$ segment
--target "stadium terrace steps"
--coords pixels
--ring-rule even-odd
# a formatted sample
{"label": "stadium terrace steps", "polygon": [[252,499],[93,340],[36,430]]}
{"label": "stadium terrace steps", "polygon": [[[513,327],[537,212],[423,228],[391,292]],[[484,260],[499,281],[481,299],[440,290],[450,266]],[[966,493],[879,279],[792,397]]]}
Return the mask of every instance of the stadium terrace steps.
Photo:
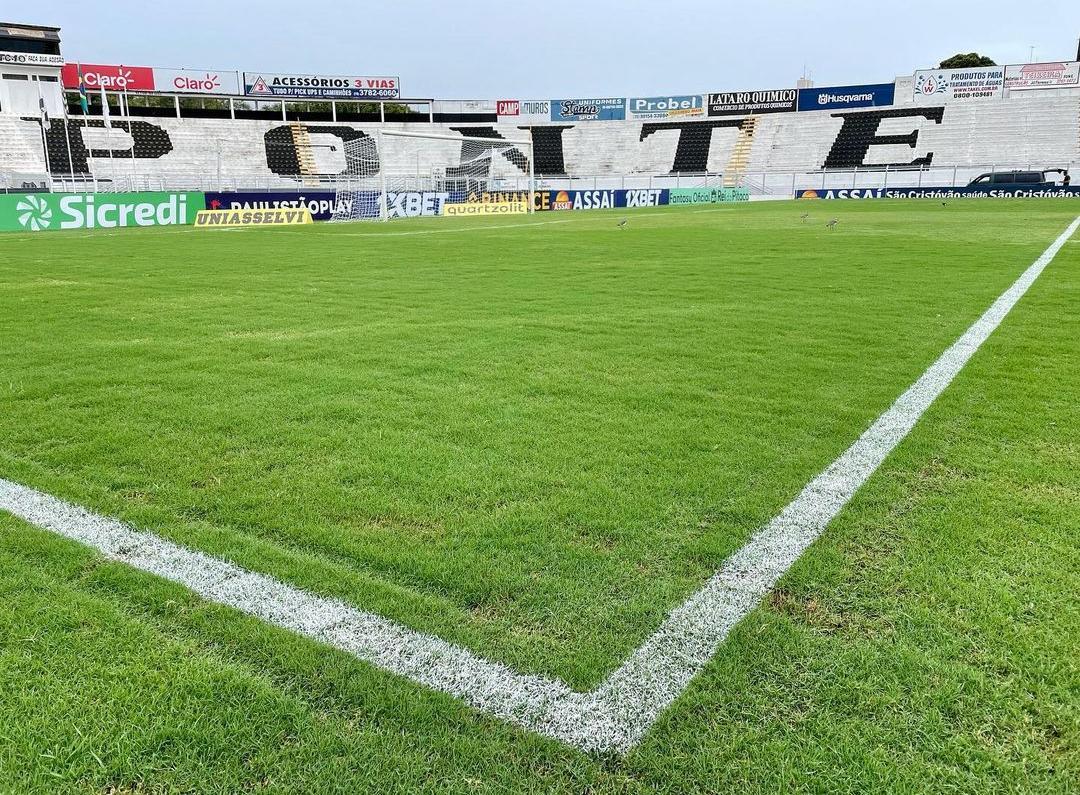
{"label": "stadium terrace steps", "polygon": [[318,185],[318,179],[313,177],[319,173],[315,160],[312,141],[308,128],[305,124],[297,123],[291,123],[290,128],[297,158],[299,173],[309,178],[304,180],[305,185]]}
{"label": "stadium terrace steps", "polygon": [[0,170],[33,173],[45,173],[46,167],[42,151],[40,128],[35,125],[20,124],[18,116],[0,114]]}
{"label": "stadium terrace steps", "polygon": [[745,119],[738,129],[738,137],[730,157],[724,171],[723,186],[728,187],[734,187],[738,185],[739,176],[745,173],[750,163],[754,136],[760,117],[752,116]]}
{"label": "stadium terrace steps", "polygon": [[[538,127],[532,131],[538,176],[622,177],[632,186],[634,176],[710,172],[740,173],[770,184],[766,192],[782,192],[783,179],[765,180],[763,173],[815,172],[827,166],[843,169],[928,162],[937,169],[994,164],[1041,167],[1080,166],[1080,104],[1075,96],[1057,97],[1039,95],[1002,102],[974,102],[922,107],[910,105],[865,110],[780,113],[747,118],[719,117],[696,121],[651,123],[630,121],[571,123]],[[54,174],[66,172],[68,143],[77,173],[143,188],[291,188],[317,185],[346,169],[341,133],[375,136],[377,124],[316,123],[252,120],[154,118],[133,120],[129,134],[127,122],[114,119],[115,130],[105,130],[100,119],[72,118],[67,127],[71,141],[65,140],[63,123],[55,119],[48,137]],[[16,172],[44,172],[38,119],[0,114],[0,169]],[[530,134],[528,129],[512,123],[431,125],[393,123],[383,129],[429,130],[452,135],[476,133],[514,139]],[[454,141],[438,141],[426,147],[432,162],[387,163],[390,174],[413,174],[457,160],[462,147]],[[505,158],[496,158],[496,177],[520,177],[523,173]]]}

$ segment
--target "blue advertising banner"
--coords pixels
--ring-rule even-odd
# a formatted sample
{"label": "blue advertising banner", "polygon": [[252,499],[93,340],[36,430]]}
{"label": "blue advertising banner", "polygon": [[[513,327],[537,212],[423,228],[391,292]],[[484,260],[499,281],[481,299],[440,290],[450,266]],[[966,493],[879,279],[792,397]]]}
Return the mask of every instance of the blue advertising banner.
{"label": "blue advertising banner", "polygon": [[597,98],[595,99],[572,99],[552,100],[550,104],[551,121],[613,120],[624,120],[626,112],[626,98]]}
{"label": "blue advertising banner", "polygon": [[795,190],[795,199],[893,199],[916,198],[936,199],[983,198],[1080,198],[1080,187],[1072,187],[1052,186],[1048,187],[999,185],[994,187],[969,186],[953,187],[916,187]]}
{"label": "blue advertising banner", "polygon": [[[226,192],[206,193],[206,209],[243,209],[252,210],[286,208],[308,208],[316,221],[328,221],[339,207],[346,216],[357,218],[378,218],[380,205],[379,192],[375,191],[353,194],[359,204],[354,213],[353,200],[344,198],[339,204],[335,202],[335,193],[328,191],[307,192]],[[433,216],[441,215],[443,203],[466,201],[464,193],[407,191],[387,193],[387,211],[390,218]]]}
{"label": "blue advertising banner", "polygon": [[669,201],[669,193],[668,189],[645,188],[641,189],[613,189],[579,190],[546,191],[546,201],[538,202],[538,208],[554,210],[572,210],[644,207],[666,205]]}
{"label": "blue advertising banner", "polygon": [[[205,194],[205,208],[212,210],[308,209],[316,221],[328,221],[338,209],[349,218],[377,218],[380,209],[379,192],[373,191],[352,194],[355,198],[336,200],[332,191],[281,192],[213,192]],[[535,210],[571,210],[613,208],[633,208],[665,205],[669,204],[669,190],[656,188],[553,191],[549,190],[535,191],[533,195]],[[391,218],[440,216],[446,203],[489,201],[501,202],[527,200],[528,192],[504,192],[467,195],[463,192],[404,191],[387,193],[387,210]]]}
{"label": "blue advertising banner", "polygon": [[801,111],[822,110],[892,105],[894,101],[895,84],[880,84],[799,89],[797,110]]}
{"label": "blue advertising banner", "polygon": [[207,192],[205,201],[207,210],[249,210],[307,208],[316,221],[328,220],[336,210],[335,193],[328,191],[315,191],[306,193],[286,192]]}

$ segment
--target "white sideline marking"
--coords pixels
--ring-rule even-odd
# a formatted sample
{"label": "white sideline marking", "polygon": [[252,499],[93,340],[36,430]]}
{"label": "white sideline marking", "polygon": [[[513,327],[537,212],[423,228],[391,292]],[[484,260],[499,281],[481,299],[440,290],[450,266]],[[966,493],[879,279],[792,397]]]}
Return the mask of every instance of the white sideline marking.
{"label": "white sideline marking", "polygon": [[[572,219],[496,225],[457,227],[443,229],[417,230],[394,232],[375,232],[361,233],[349,232],[333,233],[333,237],[382,237],[439,234],[449,233],[535,227],[547,225],[570,223]],[[279,234],[304,234],[293,230],[275,232]]]}
{"label": "white sideline marking", "polygon": [[110,558],[182,584],[208,600],[231,607],[339,649],[384,670],[457,697],[483,712],[590,752],[628,752],[706,664],[731,629],[756,606],[899,443],[1025,293],[1080,225],[1079,216],[970,328],[841,455],[807,485],[795,499],[733,555],[705,585],[671,613],[659,629],[593,692],[574,692],[562,681],[518,673],[503,665],[479,657],[462,648],[328,598],[318,596],[128,526],[14,482],[0,479],[0,508],[36,526],[91,546]]}

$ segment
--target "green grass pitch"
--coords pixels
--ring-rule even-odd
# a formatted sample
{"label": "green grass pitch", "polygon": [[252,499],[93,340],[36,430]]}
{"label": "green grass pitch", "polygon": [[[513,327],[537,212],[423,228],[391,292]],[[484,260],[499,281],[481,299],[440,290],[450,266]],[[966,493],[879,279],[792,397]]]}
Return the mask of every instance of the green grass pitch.
{"label": "green grass pitch", "polygon": [[[158,229],[0,236],[0,475],[195,548],[451,641],[518,670],[593,688],[733,553],[882,413],[1075,218],[1076,201],[812,202],[538,215],[517,222],[444,219],[238,231]],[[668,792],[1074,792],[1080,768],[1080,235],[1070,242],[914,430],[764,602],[736,628],[704,672],[626,757],[596,758],[474,712],[462,703],[240,614],[0,513],[0,792]]]}

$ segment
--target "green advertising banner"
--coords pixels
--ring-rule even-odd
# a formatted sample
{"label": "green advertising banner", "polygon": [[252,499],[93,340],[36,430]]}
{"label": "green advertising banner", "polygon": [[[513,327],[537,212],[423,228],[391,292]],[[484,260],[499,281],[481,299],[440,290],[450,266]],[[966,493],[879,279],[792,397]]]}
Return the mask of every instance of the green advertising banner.
{"label": "green advertising banner", "polygon": [[200,192],[141,192],[137,193],[19,193],[0,195],[0,231],[52,231],[62,229],[83,229],[192,224],[198,211],[204,209],[204,194]]}
{"label": "green advertising banner", "polygon": [[672,188],[669,192],[669,204],[674,205],[699,204],[708,204],[726,202],[749,201],[749,190],[745,188]]}

